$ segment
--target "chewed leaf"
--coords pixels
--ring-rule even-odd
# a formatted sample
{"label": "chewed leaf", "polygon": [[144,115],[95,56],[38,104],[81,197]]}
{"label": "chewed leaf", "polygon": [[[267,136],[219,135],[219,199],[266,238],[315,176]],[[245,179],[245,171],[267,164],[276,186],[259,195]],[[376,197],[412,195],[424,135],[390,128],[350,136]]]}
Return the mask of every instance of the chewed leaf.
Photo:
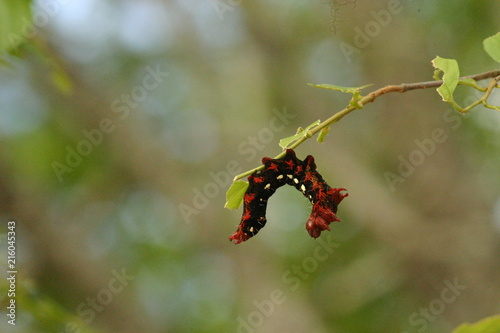
{"label": "chewed leaf", "polygon": [[321,120],[317,120],[302,130],[298,130],[296,134],[292,136],[281,139],[279,145],[284,149],[289,147],[292,143],[296,141],[302,137],[307,136],[308,131],[319,124]]}
{"label": "chewed leaf", "polygon": [[443,84],[437,89],[444,101],[448,101],[453,100],[453,93],[458,83],[459,75],[459,69],[457,61],[453,59],[447,59],[437,56],[432,62],[435,68],[442,70],[444,72],[443,77]]}
{"label": "chewed leaf", "polygon": [[440,80],[440,76],[442,73],[442,71],[438,69],[435,69],[433,73],[433,79],[437,81],[438,80]]}
{"label": "chewed leaf", "polygon": [[453,95],[455,89],[458,83],[459,79],[459,67],[457,61],[453,59],[447,59],[437,56],[432,62],[434,67],[444,72],[442,79],[443,83],[437,90],[440,95],[444,101],[449,103],[457,109],[461,110],[454,100]]}
{"label": "chewed leaf", "polygon": [[373,85],[371,84],[370,84],[358,87],[346,87],[338,86],[327,84],[313,84],[309,83],[308,85],[312,86],[313,87],[331,90],[338,91],[345,93],[354,94],[367,87]]}
{"label": "chewed leaf", "polygon": [[249,185],[249,183],[245,181],[241,181],[240,180],[233,182],[233,183],[226,193],[226,203],[224,207],[228,209],[238,209],[240,206],[243,200],[244,195]]}
{"label": "chewed leaf", "polygon": [[456,328],[452,333],[489,333],[500,332],[500,315],[496,315],[494,316],[488,317],[477,322],[473,324],[463,324]]}
{"label": "chewed leaf", "polygon": [[483,41],[483,46],[485,50],[495,61],[500,63],[500,32],[495,35],[487,38]]}

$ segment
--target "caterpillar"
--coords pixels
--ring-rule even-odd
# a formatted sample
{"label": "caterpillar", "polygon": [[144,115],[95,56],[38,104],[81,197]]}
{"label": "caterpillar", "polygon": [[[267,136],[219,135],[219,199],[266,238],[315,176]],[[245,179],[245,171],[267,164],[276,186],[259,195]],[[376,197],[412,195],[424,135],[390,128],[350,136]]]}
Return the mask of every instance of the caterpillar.
{"label": "caterpillar", "polygon": [[297,158],[295,152],[291,149],[287,149],[285,155],[279,159],[263,158],[264,169],[255,172],[248,177],[249,185],[244,195],[244,208],[241,221],[236,232],[228,238],[236,244],[243,242],[256,235],[266,224],[266,211],[268,199],[273,195],[278,188],[286,184],[293,186],[309,199],[312,204],[312,211],[306,223],[306,228],[311,237],[315,238],[319,237],[322,231],[326,230],[330,231],[329,224],[335,221],[340,221],[336,215],[338,205],[348,194],[341,193],[345,188],[331,188],[316,169],[316,165],[313,156],[309,155],[302,161]]}

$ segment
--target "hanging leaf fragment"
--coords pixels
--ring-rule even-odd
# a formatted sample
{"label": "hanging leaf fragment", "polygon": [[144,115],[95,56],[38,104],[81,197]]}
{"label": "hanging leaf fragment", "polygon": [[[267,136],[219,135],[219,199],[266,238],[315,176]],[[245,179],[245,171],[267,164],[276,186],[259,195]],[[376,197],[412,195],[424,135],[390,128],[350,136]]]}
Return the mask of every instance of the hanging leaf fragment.
{"label": "hanging leaf fragment", "polygon": [[432,62],[433,66],[444,73],[442,77],[443,83],[437,90],[442,98],[442,100],[452,105],[457,111],[462,111],[462,109],[455,101],[453,97],[453,93],[457,86],[459,81],[459,67],[457,61],[454,59],[447,59],[437,56]]}
{"label": "hanging leaf fragment", "polygon": [[238,180],[234,182],[233,183],[226,193],[226,202],[224,207],[228,209],[238,209],[243,201],[243,197],[249,185],[249,183],[245,181]]}

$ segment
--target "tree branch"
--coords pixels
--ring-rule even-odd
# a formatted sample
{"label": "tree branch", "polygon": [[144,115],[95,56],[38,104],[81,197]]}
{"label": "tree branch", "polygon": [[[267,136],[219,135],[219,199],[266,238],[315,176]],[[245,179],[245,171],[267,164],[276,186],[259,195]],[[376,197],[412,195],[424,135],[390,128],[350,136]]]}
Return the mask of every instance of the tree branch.
{"label": "tree branch", "polygon": [[[443,80],[433,80],[435,81],[430,81],[406,84],[394,85],[389,85],[373,91],[368,94],[355,103],[351,103],[345,108],[339,111],[332,116],[316,126],[307,131],[303,136],[297,140],[287,148],[293,149],[297,147],[309,138],[313,136],[320,131],[338,121],[351,112],[362,107],[367,104],[373,102],[377,98],[386,94],[395,92],[404,93],[412,90],[433,88],[441,86],[443,84]],[[480,99],[480,102],[473,106],[480,104],[486,104],[486,100],[493,88],[498,87],[498,83],[500,79],[500,69],[467,76],[460,77],[459,81],[470,79],[478,81],[490,78],[494,78],[486,91],[487,91],[487,95]],[[262,165],[253,169],[249,170],[234,177],[233,182],[264,168]],[[275,159],[279,159],[285,155],[285,151],[276,156]],[[467,111],[471,109],[468,106]]]}

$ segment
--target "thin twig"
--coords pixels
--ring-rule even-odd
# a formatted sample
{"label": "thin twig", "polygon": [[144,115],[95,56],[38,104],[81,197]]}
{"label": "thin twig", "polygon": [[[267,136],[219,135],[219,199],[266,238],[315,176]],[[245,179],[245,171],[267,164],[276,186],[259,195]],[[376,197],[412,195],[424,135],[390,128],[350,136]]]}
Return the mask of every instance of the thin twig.
{"label": "thin twig", "polygon": [[[433,88],[441,86],[443,84],[443,80],[436,80],[434,81],[430,81],[406,84],[394,85],[389,85],[378,89],[371,92],[356,103],[361,106],[361,107],[372,102],[377,98],[385,94],[395,92],[404,93],[412,90]],[[353,105],[350,105],[340,111],[339,111],[321,123],[311,129],[287,148],[293,149],[297,147],[309,138],[313,136],[320,131],[338,121],[346,115],[359,108]],[[473,80],[478,81],[490,78],[495,78],[500,76],[500,69],[467,76],[460,77],[459,80],[473,79]],[[234,177],[233,182],[251,174],[258,170],[262,170],[264,166],[262,165],[253,169],[249,170]],[[496,79],[495,83],[488,87],[488,97],[493,88],[497,86],[498,79]],[[285,150],[275,157],[275,159],[279,159],[285,155]],[[479,103],[485,104],[487,96],[483,97]]]}

